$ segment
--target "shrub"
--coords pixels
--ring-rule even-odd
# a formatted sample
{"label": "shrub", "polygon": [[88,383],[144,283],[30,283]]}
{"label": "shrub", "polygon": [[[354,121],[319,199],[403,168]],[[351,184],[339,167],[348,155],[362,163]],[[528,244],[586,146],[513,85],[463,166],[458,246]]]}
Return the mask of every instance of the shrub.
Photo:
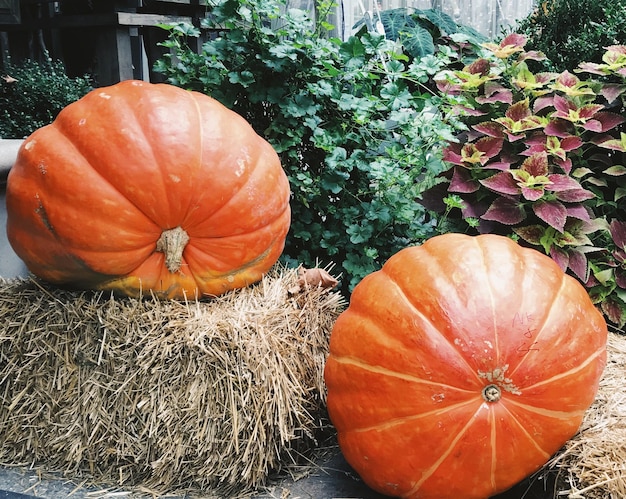
{"label": "shrub", "polygon": [[91,82],[88,77],[71,78],[67,76],[63,64],[59,61],[49,61],[47,65],[30,60],[17,64],[10,63],[5,67],[3,76],[0,80],[0,137],[9,138],[24,138],[39,128],[52,122],[59,112],[67,105],[77,100],[92,89]]}
{"label": "shrub", "polygon": [[600,63],[605,47],[618,44],[626,44],[626,0],[543,0],[529,16],[520,21],[515,31],[528,37],[527,49],[542,51],[547,57],[552,70],[559,71],[567,70],[572,71],[583,61]]}
{"label": "shrub", "polygon": [[573,274],[589,288],[589,293],[611,322],[622,328],[626,320],[626,214],[622,205],[626,191],[624,115],[624,96],[626,75],[626,46],[610,46],[605,53],[602,63],[581,64],[577,72],[594,73],[604,79],[619,80],[619,84],[580,78],[569,71],[558,73],[531,73],[526,61],[542,59],[544,54],[523,49],[527,38],[519,34],[510,34],[498,44],[486,44],[491,53],[460,70],[442,72],[437,79],[442,95],[451,95],[450,104],[467,128],[444,150],[444,158],[452,166],[445,174],[446,182],[430,190],[425,197],[427,205],[443,214],[439,231],[457,230],[508,235],[525,244],[546,252],[565,270]]}
{"label": "shrub", "polygon": [[387,258],[406,245],[418,242],[433,235],[435,223],[418,199],[444,168],[440,153],[441,147],[452,138],[453,128],[443,121],[438,109],[439,99],[428,85],[432,77],[457,56],[451,47],[444,47],[436,53],[417,60],[410,59],[395,42],[375,33],[366,31],[344,42],[327,36],[331,27],[324,18],[334,5],[325,1],[317,5],[318,18],[314,22],[305,11],[284,8],[283,3],[275,0],[224,0],[216,5],[202,27],[217,30],[217,35],[204,44],[199,54],[188,48],[187,37],[198,37],[199,31],[192,26],[183,24],[168,26],[170,37],[165,44],[171,52],[156,64],[156,69],[166,75],[170,83],[209,94],[244,116],[278,151],[292,186],[292,224],[284,253],[287,263],[309,265],[333,261],[348,290],[365,275],[379,268]]}

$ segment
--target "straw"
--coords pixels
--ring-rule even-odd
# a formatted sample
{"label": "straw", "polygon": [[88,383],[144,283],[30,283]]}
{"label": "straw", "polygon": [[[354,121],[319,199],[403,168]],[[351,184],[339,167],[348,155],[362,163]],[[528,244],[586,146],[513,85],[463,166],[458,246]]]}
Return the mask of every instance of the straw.
{"label": "straw", "polygon": [[331,327],[345,305],[339,293],[300,280],[296,269],[275,269],[258,284],[207,302],[157,301],[148,296],[140,299],[117,298],[102,292],[75,292],[54,288],[34,279],[0,280],[0,463],[37,463],[71,477],[165,493],[203,491],[234,498],[265,483],[269,475],[291,466],[301,466],[311,455],[326,425],[323,370]]}

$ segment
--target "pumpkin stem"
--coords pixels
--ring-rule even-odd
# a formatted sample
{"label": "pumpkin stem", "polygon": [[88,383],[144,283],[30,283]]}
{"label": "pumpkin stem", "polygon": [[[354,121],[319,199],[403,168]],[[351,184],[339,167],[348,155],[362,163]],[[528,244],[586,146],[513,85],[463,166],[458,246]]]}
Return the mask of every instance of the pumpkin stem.
{"label": "pumpkin stem", "polygon": [[183,252],[190,238],[183,228],[179,226],[175,228],[163,231],[156,245],[156,250],[165,253],[165,265],[171,273],[175,273],[179,271],[181,266]]}
{"label": "pumpkin stem", "polygon": [[485,387],[482,392],[482,395],[485,401],[493,403],[499,401],[501,397],[501,390],[498,386],[494,384],[490,384]]}

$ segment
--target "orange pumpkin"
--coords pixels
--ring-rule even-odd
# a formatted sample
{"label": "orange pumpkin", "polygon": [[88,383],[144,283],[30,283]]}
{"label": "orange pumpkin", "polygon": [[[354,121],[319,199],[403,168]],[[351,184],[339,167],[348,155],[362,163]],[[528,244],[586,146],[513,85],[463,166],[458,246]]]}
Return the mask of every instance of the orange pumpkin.
{"label": "orange pumpkin", "polygon": [[290,222],[289,183],[275,151],[243,118],[206,95],[163,84],[126,81],[109,87],[97,89],[64,109],[53,123],[36,131],[23,144],[7,179],[7,234],[12,247],[34,274],[55,284],[115,291],[132,297],[150,291],[163,298],[179,298],[218,294],[256,282],[280,257]]}
{"label": "orange pumpkin", "polygon": [[380,271],[370,274],[355,287],[349,306],[337,319],[330,338],[330,353],[325,369],[329,414],[338,432],[339,445],[347,461],[371,488],[391,496],[420,499],[483,499],[507,490],[543,465],[577,431],[586,410],[593,401],[606,360],[607,326],[580,283],[562,272],[550,258],[502,236],[449,234],[432,238],[421,246],[404,249],[389,259]]}

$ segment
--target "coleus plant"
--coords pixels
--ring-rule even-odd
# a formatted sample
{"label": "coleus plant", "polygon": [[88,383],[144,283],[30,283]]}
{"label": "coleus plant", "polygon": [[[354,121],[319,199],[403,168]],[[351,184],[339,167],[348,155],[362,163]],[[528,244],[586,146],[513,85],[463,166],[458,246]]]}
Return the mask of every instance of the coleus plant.
{"label": "coleus plant", "polygon": [[[512,32],[499,43],[485,43],[478,58],[460,70],[447,70],[437,75],[436,83],[452,114],[465,128],[444,150],[444,159],[451,168],[444,173],[445,179],[423,198],[427,207],[443,212],[441,231],[461,230],[508,235],[523,244],[542,250],[553,258],[563,270],[574,275],[587,286],[590,295],[613,324],[621,328],[626,322],[626,212],[619,206],[626,194],[624,92],[626,88],[626,46],[607,46],[602,64],[582,63],[576,72],[555,73],[530,69],[542,67],[543,53],[525,50],[526,37]],[[586,79],[581,73],[594,74]]]}

